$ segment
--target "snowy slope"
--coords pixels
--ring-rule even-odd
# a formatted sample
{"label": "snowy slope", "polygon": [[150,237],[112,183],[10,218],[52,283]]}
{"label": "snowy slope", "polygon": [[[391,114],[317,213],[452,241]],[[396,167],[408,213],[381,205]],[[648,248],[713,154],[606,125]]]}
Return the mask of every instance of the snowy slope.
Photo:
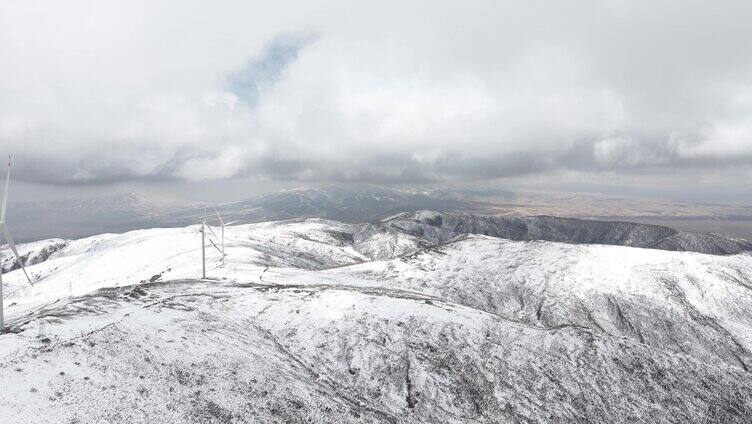
{"label": "snowy slope", "polygon": [[[103,287],[117,287],[150,281],[193,278],[201,275],[200,237],[199,226],[190,226],[183,228],[172,228],[137,230],[122,234],[107,234],[71,241],[55,239],[19,245],[19,254],[28,260],[27,270],[35,285],[30,286],[21,272],[12,272],[4,276],[4,296],[7,305],[6,316],[12,318],[59,299],[86,294]],[[355,225],[315,219],[234,226],[226,227],[225,235],[226,264],[220,268],[219,229],[212,230],[207,239],[207,263],[208,275],[217,278],[257,277],[265,267],[280,267],[300,269],[322,269],[354,264],[377,258],[388,258],[412,251],[425,244],[410,235],[394,233],[383,229],[370,229],[369,225]],[[2,252],[6,269],[14,268],[8,249]]]}
{"label": "snowy slope", "polygon": [[456,422],[624,422],[637,417],[651,417],[652,422],[689,422],[707,419],[733,423],[751,412],[749,396],[752,385],[746,371],[721,363],[709,363],[575,327],[545,329],[505,320],[473,308],[397,293],[384,294],[334,287],[281,287],[178,281],[164,284],[151,284],[115,297],[91,296],[45,313],[47,339],[33,340],[36,329],[32,326],[13,338],[14,352],[5,356],[0,375],[7,393],[0,399],[1,422],[196,422]]}
{"label": "snowy slope", "polygon": [[[449,238],[443,244],[386,226],[318,220],[300,220],[226,227],[226,263],[220,266],[218,250],[207,247],[209,280],[200,280],[199,228],[153,229],[20,246],[22,254],[45,259],[27,267],[36,284],[30,288],[17,269],[4,276],[6,313],[12,331],[0,335],[0,382],[6,390],[0,400],[0,422],[201,422],[673,422],[743,422],[752,412],[752,254],[721,256],[614,246],[515,241],[474,235]],[[48,256],[38,253],[57,245]]]}
{"label": "snowy slope", "polygon": [[690,253],[659,252],[643,249],[589,245],[572,245],[542,242],[516,242],[480,236],[472,236],[464,240],[395,260],[375,262],[329,271],[325,277],[333,284],[381,285],[390,288],[422,293],[479,309],[526,324],[551,328],[567,325],[595,329],[602,333],[631,339],[654,347],[691,355],[709,361],[721,360],[746,370],[752,368],[752,255],[715,256]]}

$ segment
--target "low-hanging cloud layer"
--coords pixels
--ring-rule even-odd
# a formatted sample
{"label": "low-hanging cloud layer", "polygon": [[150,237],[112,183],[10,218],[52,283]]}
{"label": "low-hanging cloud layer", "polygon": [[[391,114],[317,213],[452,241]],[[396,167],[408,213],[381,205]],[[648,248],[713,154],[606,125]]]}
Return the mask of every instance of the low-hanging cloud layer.
{"label": "low-hanging cloud layer", "polygon": [[744,1],[594,1],[350,2],[203,2],[184,1],[4,2],[0,5],[0,147],[15,157],[18,178],[39,183],[94,183],[133,180],[206,180],[242,177],[310,181],[385,181],[406,182],[482,179],[553,172],[664,175],[693,169],[721,180],[747,174],[752,160],[752,2]]}

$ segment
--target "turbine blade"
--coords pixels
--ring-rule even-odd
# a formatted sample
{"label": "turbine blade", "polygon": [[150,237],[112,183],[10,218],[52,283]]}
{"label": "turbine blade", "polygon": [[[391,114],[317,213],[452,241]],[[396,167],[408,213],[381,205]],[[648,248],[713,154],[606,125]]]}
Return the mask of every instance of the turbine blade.
{"label": "turbine blade", "polygon": [[220,253],[222,253],[220,248],[215,244],[213,240],[209,239],[210,242],[212,246],[216,248]]}
{"label": "turbine blade", "polygon": [[3,222],[5,221],[5,217],[7,206],[9,188],[10,172],[10,164],[11,166],[10,155],[9,157],[7,175],[5,184],[5,188],[2,201],[2,205],[0,209],[0,221]]}
{"label": "turbine blade", "polygon": [[212,206],[213,209],[219,220],[221,225],[224,226],[224,223],[222,219],[215,206]]}
{"label": "turbine blade", "polygon": [[18,253],[16,248],[15,243],[6,225],[2,225],[2,229],[4,236],[16,258],[17,262],[21,267],[27,279],[32,286],[33,284],[25,269],[23,261]]}

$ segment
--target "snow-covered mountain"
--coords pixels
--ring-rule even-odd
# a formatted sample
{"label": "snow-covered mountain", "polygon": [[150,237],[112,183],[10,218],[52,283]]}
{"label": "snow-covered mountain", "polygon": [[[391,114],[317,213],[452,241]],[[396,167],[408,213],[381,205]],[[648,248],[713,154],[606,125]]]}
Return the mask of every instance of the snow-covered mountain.
{"label": "snow-covered mountain", "polygon": [[214,234],[207,243],[208,279],[201,280],[199,227],[151,229],[72,240],[50,240],[19,246],[35,285],[30,288],[17,269],[4,276],[6,314],[11,331],[0,335],[0,422],[390,422],[745,422],[752,413],[752,253],[717,255],[622,246],[504,239],[446,227],[447,215],[438,224],[435,213],[426,212],[368,225],[316,219],[228,226],[225,233],[226,257],[222,265]]}

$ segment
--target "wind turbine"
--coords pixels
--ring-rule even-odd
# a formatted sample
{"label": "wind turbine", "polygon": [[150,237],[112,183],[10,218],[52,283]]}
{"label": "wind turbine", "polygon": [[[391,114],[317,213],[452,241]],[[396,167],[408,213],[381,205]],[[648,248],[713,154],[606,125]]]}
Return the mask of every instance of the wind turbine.
{"label": "wind turbine", "polygon": [[225,255],[224,236],[225,223],[217,210],[216,207],[212,206],[219,220],[221,228],[221,238],[215,233],[211,226],[207,224],[207,210],[205,205],[203,219],[199,231],[201,234],[201,243],[202,265],[202,279],[206,279],[206,268],[205,239],[207,236],[206,232],[207,230],[216,237],[221,239],[221,247],[218,247],[209,235],[209,241],[212,245],[215,248],[220,252],[221,256],[220,260],[222,265],[224,262]]}
{"label": "wind turbine", "polygon": [[[4,193],[3,195],[2,204],[0,207],[0,230],[2,234],[16,258],[17,263],[20,265],[26,278],[31,285],[33,285],[25,269],[23,261],[19,255],[16,248],[15,243],[9,231],[5,222],[8,197],[9,188],[10,172],[11,161],[9,155],[8,168]],[[3,292],[2,287],[2,266],[0,265],[0,333],[4,328]],[[0,250],[0,264],[2,263],[2,256]]]}

